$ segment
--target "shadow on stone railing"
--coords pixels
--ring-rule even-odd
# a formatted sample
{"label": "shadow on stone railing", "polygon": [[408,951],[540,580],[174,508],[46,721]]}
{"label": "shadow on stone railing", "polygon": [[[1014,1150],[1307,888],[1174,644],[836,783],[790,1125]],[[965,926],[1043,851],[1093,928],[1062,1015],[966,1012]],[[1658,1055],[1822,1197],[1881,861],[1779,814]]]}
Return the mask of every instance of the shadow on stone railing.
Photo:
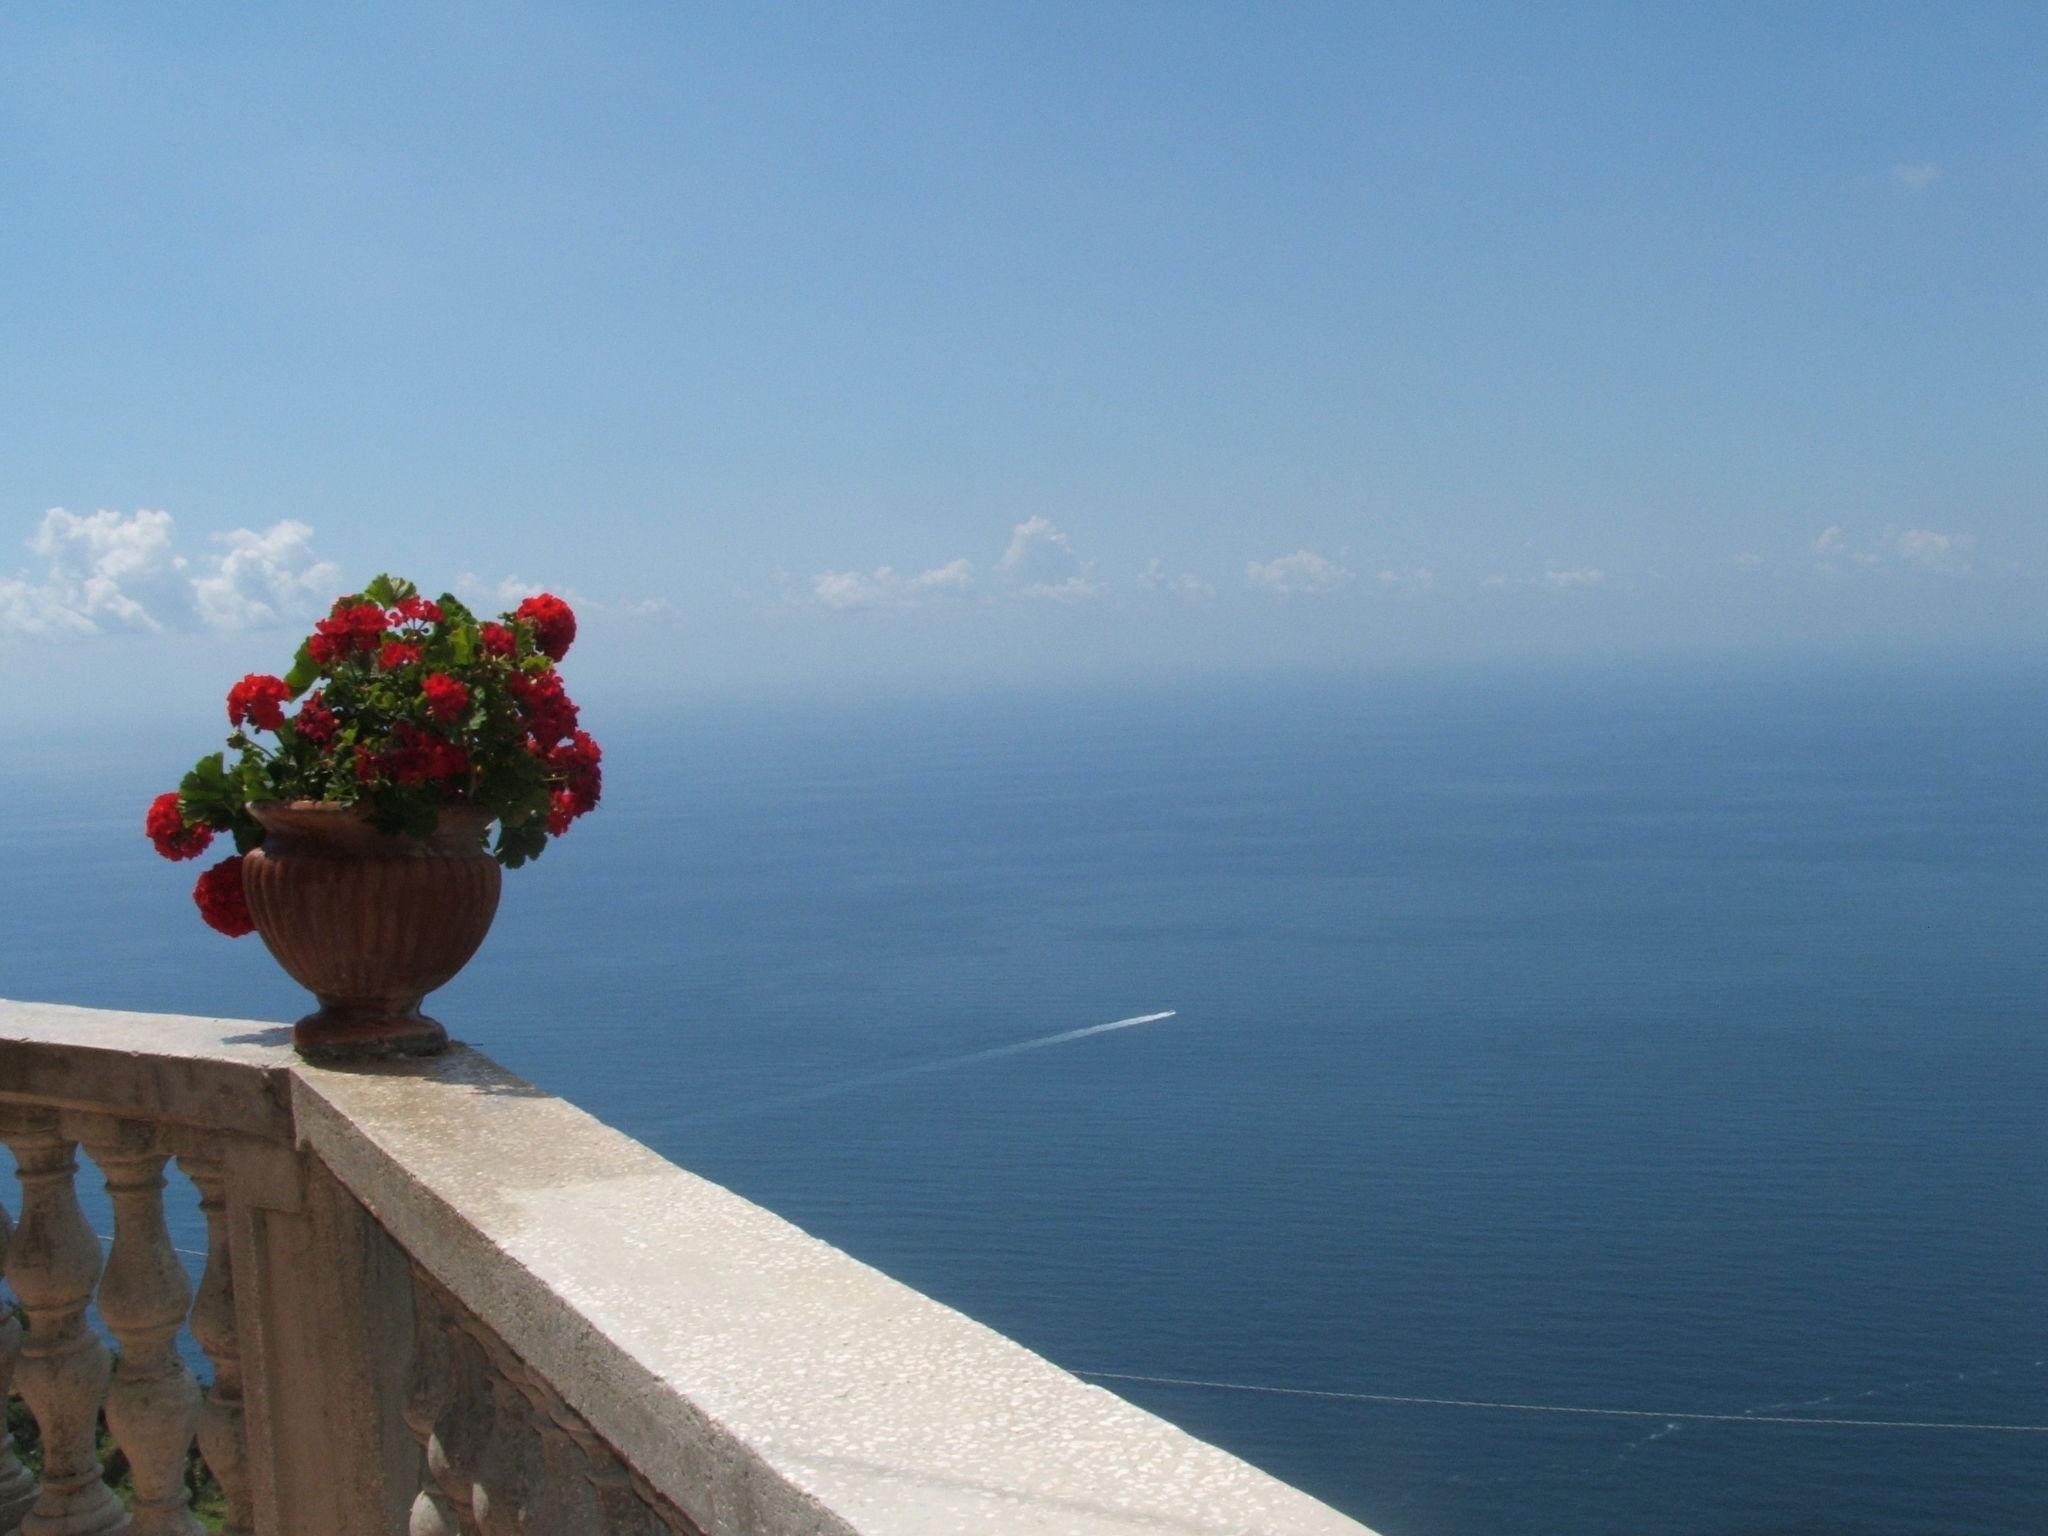
{"label": "shadow on stone railing", "polygon": [[[0,1394],[10,1371],[41,1432],[40,1486],[0,1442],[0,1534],[193,1536],[184,1472],[194,1437],[227,1496],[227,1531],[293,1536],[645,1533],[649,1536],[952,1536],[972,1532],[1361,1536],[1356,1523],[793,1228],[459,1046],[432,1061],[347,1071],[305,1066],[263,1025],[0,1002],[0,1135],[15,1152],[23,1192],[17,1226],[0,1207],[0,1263],[30,1322],[26,1334],[0,1319]],[[210,1242],[196,1296],[165,1227],[163,1169],[174,1156],[199,1190]],[[105,1264],[74,1189],[79,1146],[105,1176],[116,1224]],[[94,1435],[100,1412],[134,1475],[132,1514],[103,1483]],[[214,1378],[203,1394],[175,1347],[187,1318]],[[88,1317],[93,1303],[119,1351],[117,1367]]]}

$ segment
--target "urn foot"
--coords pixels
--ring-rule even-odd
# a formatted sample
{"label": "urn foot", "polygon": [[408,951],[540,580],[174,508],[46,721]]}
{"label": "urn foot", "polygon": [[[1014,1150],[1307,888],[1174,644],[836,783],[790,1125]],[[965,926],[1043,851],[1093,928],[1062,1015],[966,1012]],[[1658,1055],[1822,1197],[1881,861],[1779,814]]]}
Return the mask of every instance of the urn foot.
{"label": "urn foot", "polygon": [[322,998],[322,1007],[295,1022],[292,1041],[297,1054],[312,1063],[331,1064],[371,1061],[436,1054],[449,1045],[448,1033],[440,1023],[420,1012],[416,1001],[411,1007],[350,1004]]}

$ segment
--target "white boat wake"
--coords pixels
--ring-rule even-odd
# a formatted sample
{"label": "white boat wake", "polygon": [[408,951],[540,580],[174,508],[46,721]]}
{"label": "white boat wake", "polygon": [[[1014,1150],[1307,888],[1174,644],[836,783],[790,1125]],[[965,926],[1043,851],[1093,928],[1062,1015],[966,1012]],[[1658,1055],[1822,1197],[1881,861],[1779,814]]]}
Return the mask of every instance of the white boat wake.
{"label": "white boat wake", "polygon": [[811,1104],[853,1092],[1037,1050],[1173,1018],[1178,1010],[1167,1010],[1064,1031],[1050,1035],[901,1067],[853,1075],[815,1088],[762,1098],[689,1118],[687,1124],[705,1124]]}

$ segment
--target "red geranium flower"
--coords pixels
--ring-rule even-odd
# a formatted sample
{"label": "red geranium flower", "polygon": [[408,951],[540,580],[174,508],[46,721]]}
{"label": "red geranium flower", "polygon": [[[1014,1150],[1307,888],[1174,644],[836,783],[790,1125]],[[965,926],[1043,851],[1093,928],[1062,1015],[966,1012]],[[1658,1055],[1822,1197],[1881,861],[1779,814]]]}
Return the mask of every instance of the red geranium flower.
{"label": "red geranium flower", "polygon": [[558,837],[566,833],[571,823],[579,813],[572,795],[566,789],[553,793],[547,823],[549,835]]}
{"label": "red geranium flower", "polygon": [[226,858],[203,873],[195,884],[193,897],[206,924],[229,937],[241,937],[255,930],[243,887],[243,856],[238,854]]}
{"label": "red geranium flower", "polygon": [[393,610],[394,622],[440,623],[444,616],[443,611],[438,604],[416,595],[401,600]]}
{"label": "red geranium flower", "polygon": [[459,744],[435,738],[429,741],[422,750],[426,771],[429,777],[444,780],[458,778],[468,773],[471,765],[468,751]]}
{"label": "red geranium flower", "polygon": [[177,792],[165,792],[153,800],[146,814],[145,831],[160,856],[175,861],[196,857],[210,845],[215,833],[208,826],[188,824],[184,821]]}
{"label": "red geranium flower", "polygon": [[534,743],[544,750],[569,737],[578,725],[578,708],[566,695],[559,674],[551,670],[538,673],[515,672],[508,685],[520,704]]}
{"label": "red geranium flower", "polygon": [[437,673],[427,676],[422,685],[430,713],[444,723],[451,723],[462,716],[470,704],[470,691],[464,683],[443,673]]}
{"label": "red geranium flower", "polygon": [[324,706],[324,691],[316,690],[306,699],[293,723],[299,736],[316,746],[324,748],[331,744],[339,729],[338,717]]}
{"label": "red geranium flower", "polygon": [[283,706],[291,696],[291,690],[281,679],[270,675],[249,674],[232,687],[227,697],[227,712],[232,725],[240,727],[246,719],[258,729],[274,731],[283,723]]}
{"label": "red geranium flower", "polygon": [[595,808],[601,798],[602,780],[600,766],[602,754],[598,744],[585,731],[575,730],[569,740],[556,746],[549,752],[547,760],[550,768],[564,776],[564,789],[557,794],[557,806],[566,795],[575,815],[582,815]]}
{"label": "red geranium flower", "polygon": [[515,654],[517,641],[515,631],[494,622],[484,622],[480,627],[480,637],[485,654],[509,658]]}
{"label": "red geranium flower", "polygon": [[570,739],[553,748],[549,755],[550,766],[570,776],[583,771],[594,770],[602,762],[602,753],[598,743],[586,732],[579,729],[574,731]]}
{"label": "red geranium flower", "polygon": [[387,640],[382,643],[376,658],[376,670],[389,672],[403,665],[419,662],[422,653],[420,645],[396,640]]}
{"label": "red geranium flower", "polygon": [[346,598],[337,600],[329,618],[316,622],[314,635],[309,641],[309,653],[318,664],[326,665],[352,651],[371,651],[377,648],[388,626],[385,610],[373,603],[350,604]]}
{"label": "red geranium flower", "polygon": [[561,661],[575,639],[577,627],[573,612],[566,603],[550,594],[543,593],[527,598],[515,610],[514,617],[530,624],[535,631],[537,648],[556,662]]}

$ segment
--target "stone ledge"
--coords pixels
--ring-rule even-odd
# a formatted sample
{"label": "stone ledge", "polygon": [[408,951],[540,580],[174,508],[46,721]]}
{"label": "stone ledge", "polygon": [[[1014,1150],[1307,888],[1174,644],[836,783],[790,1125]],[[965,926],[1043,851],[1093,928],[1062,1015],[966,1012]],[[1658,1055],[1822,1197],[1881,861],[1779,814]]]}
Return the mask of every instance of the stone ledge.
{"label": "stone ledge", "polygon": [[0,999],[0,1101],[43,1104],[155,1120],[285,1142],[293,1136],[288,1077],[296,1059],[289,1047],[289,1028],[266,1023],[120,1012]]}
{"label": "stone ledge", "polygon": [[1084,1536],[1371,1536],[1362,1526],[1245,1463],[1102,1390],[707,1181],[460,1046],[434,1062],[351,1071],[298,1067],[292,1075],[299,1134],[402,1244],[548,1381],[664,1495],[713,1536],[958,1536],[969,1531]]}

